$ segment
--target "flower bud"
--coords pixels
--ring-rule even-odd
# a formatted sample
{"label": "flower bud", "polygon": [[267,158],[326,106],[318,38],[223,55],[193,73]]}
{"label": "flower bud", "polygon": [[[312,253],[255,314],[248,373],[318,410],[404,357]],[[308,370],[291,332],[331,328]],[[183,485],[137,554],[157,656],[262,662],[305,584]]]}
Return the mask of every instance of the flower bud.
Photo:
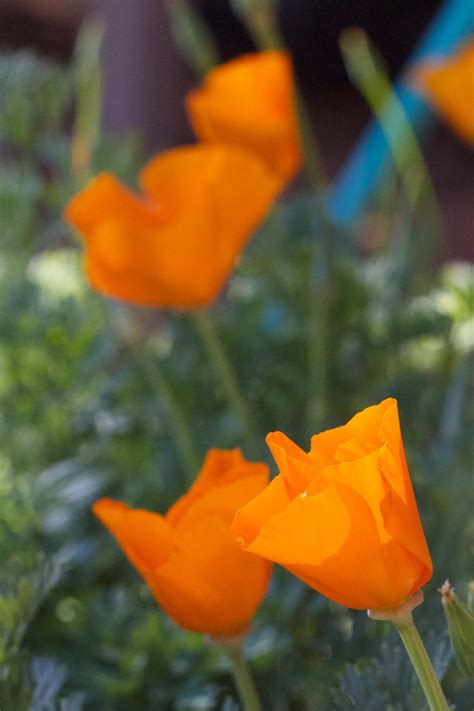
{"label": "flower bud", "polygon": [[454,589],[447,580],[439,590],[447,622],[449,635],[452,647],[459,667],[466,676],[474,679],[474,616],[463,601],[455,594]]}

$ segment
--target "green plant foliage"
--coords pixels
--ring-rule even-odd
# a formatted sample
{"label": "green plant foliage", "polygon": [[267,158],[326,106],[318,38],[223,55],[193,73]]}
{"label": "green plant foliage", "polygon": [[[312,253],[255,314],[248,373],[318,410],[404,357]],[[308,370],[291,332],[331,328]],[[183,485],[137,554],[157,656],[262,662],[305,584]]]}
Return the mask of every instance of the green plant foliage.
{"label": "green plant foliage", "polygon": [[[331,711],[347,711],[351,709],[367,709],[367,711],[377,711],[381,709],[389,709],[395,711],[411,711],[411,709],[423,709],[425,703],[421,688],[414,676],[413,670],[406,654],[392,634],[389,640],[385,640],[380,646],[380,657],[368,663],[361,662],[347,667],[342,675],[339,689],[332,693]],[[437,675],[442,678],[448,666],[450,659],[449,649],[444,638],[437,644],[433,635],[427,643]]]}

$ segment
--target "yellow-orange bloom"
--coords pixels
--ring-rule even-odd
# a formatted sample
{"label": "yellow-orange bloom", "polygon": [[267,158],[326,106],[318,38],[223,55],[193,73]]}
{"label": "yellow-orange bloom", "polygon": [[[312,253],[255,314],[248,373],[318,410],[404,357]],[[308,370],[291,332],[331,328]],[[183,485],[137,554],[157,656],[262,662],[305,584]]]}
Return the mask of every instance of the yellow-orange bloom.
{"label": "yellow-orange bloom", "polygon": [[417,83],[421,86],[430,102],[459,135],[470,144],[474,146],[474,41],[470,40],[463,45],[459,51],[444,61],[423,64],[415,73]]}
{"label": "yellow-orange bloom", "polygon": [[188,95],[186,104],[191,123],[200,140],[213,143],[222,142],[241,146],[258,155],[272,169],[288,181],[296,174],[301,162],[295,106],[294,85],[291,59],[286,52],[273,50],[245,55],[212,69],[207,75],[202,87],[193,91]]}
{"label": "yellow-orange bloom", "polygon": [[230,533],[230,527],[235,511],[261,492],[269,481],[269,469],[265,464],[248,462],[238,450],[213,450],[209,451],[199,475],[192,487],[169,510],[165,516],[140,509],[132,509],[122,503],[103,498],[94,504],[93,511],[112,534],[129,560],[145,580],[158,604],[181,626],[187,630],[206,633],[218,638],[238,635],[246,631],[255,612],[265,593],[271,570],[269,562],[242,550]]}
{"label": "yellow-orange bloom", "polygon": [[65,219],[79,231],[85,242],[86,270],[90,283],[102,294],[142,305],[184,308],[200,307],[214,300],[232,269],[239,254],[252,233],[263,220],[282,186],[281,179],[271,173],[259,159],[236,147],[219,145],[201,146],[175,148],[159,156],[146,165],[139,177],[144,196],[138,196],[121,184],[112,174],[104,173],[93,179],[66,207]]}
{"label": "yellow-orange bloom", "polygon": [[432,574],[432,564],[419,517],[404,454],[396,400],[388,399],[377,405],[363,410],[345,425],[313,436],[309,454],[303,451],[283,434],[278,432],[269,434],[266,439],[281,472],[266,489],[237,513],[232,529],[245,549],[279,563],[316,590],[340,604],[357,609],[393,609],[427,582]]}

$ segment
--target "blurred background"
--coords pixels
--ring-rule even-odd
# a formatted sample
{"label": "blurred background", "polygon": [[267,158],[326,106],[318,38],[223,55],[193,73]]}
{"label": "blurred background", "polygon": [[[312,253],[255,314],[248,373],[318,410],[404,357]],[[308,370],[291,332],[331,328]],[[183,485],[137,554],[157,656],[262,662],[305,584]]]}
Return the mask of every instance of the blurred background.
{"label": "blurred background", "polygon": [[[29,48],[63,62],[70,62],[80,22],[88,15],[101,16],[105,24],[104,60],[104,122],[107,132],[118,134],[138,129],[145,138],[148,153],[193,140],[183,109],[183,96],[193,83],[193,76],[180,54],[171,35],[165,0],[2,0],[0,7],[0,49]],[[279,4],[280,22],[309,104],[323,159],[329,175],[335,176],[370,118],[369,109],[347,77],[338,44],[338,37],[343,29],[356,25],[363,27],[385,60],[391,76],[397,75],[441,4],[440,0],[383,0],[282,0]],[[438,120],[424,138],[423,148],[442,209],[446,238],[442,258],[473,258],[472,221],[472,177],[474,173],[474,153],[448,128]],[[232,12],[227,0],[193,0],[194,5],[213,31],[222,61],[254,48],[243,26]]]}
{"label": "blurred background", "polygon": [[[139,308],[104,298],[90,288],[84,275],[82,245],[62,218],[65,205],[91,176],[108,169],[130,186],[151,153],[194,139],[184,113],[183,96],[198,80],[175,46],[164,0],[0,0],[0,711],[155,711],[237,711],[237,697],[229,669],[202,637],[182,631],[158,609],[146,587],[90,511],[91,502],[104,495],[164,513],[189,485],[173,436],[162,381],[168,384],[192,432],[199,457],[211,446],[230,448],[242,443],[242,424],[226,397],[191,313]],[[321,428],[337,426],[365,407],[390,395],[398,399],[408,462],[435,570],[417,620],[447,694],[458,711],[471,711],[474,688],[453,659],[437,589],[448,576],[461,596],[466,598],[474,550],[472,506],[473,421],[474,271],[467,260],[472,257],[473,151],[435,114],[419,140],[430,174],[412,151],[404,170],[391,162],[355,219],[340,225],[327,220],[325,194],[311,192],[301,176],[276,205],[250,241],[209,315],[256,420],[261,457],[274,467],[264,444],[265,433],[279,428],[304,447],[315,428],[310,394],[316,383]],[[245,647],[265,708],[274,711],[410,711],[423,708],[421,693],[399,639],[383,624],[329,602],[278,567]],[[394,79],[442,5],[433,0],[280,0],[279,9],[282,30],[293,56],[328,175],[336,179],[373,115],[346,73],[338,42],[342,29],[357,25],[365,28]],[[222,61],[252,49],[252,41],[226,0],[193,0],[192,5],[212,31]],[[429,189],[414,198],[407,186],[410,171],[428,187],[432,178],[441,210]],[[471,0],[446,0],[468,23]],[[367,155],[373,168],[381,157],[376,149]],[[357,193],[358,172],[345,192]],[[97,16],[103,24],[84,22]]]}

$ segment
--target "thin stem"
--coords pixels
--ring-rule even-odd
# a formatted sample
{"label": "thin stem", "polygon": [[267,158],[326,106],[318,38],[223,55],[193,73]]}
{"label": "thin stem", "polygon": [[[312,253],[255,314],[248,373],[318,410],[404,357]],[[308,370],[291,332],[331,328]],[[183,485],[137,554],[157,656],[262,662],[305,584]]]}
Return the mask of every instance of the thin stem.
{"label": "thin stem", "polygon": [[209,27],[196,9],[195,4],[185,0],[167,0],[166,7],[170,20],[170,26],[177,46],[197,76],[203,79],[210,70],[219,63],[219,52]]}
{"label": "thin stem", "polygon": [[340,40],[341,51],[350,78],[366,100],[377,119],[389,145],[394,163],[402,182],[413,212],[415,214],[423,198],[427,200],[429,207],[429,213],[439,234],[442,222],[438,203],[429,171],[418,143],[416,135],[397,92],[393,90],[389,78],[383,68],[383,63],[372,46],[365,32],[359,28],[351,28],[342,34]]}
{"label": "thin stem", "polygon": [[406,618],[398,621],[392,620],[399,634],[412,663],[427,700],[429,707],[432,711],[449,711],[449,706],[436,675],[429,657],[410,613]]}
{"label": "thin stem", "polygon": [[251,38],[258,49],[262,51],[276,49],[280,49],[284,44],[279,27],[275,0],[231,0],[231,4],[234,12],[241,20],[244,24]]}
{"label": "thin stem", "polygon": [[149,380],[158,398],[162,403],[168,415],[168,422],[173,434],[181,463],[189,481],[192,482],[199,471],[200,461],[194,439],[185,414],[180,403],[156,359],[152,357],[145,346],[137,356],[142,363]]}
{"label": "thin stem", "polygon": [[309,280],[309,318],[307,343],[308,355],[308,392],[306,412],[306,428],[309,435],[320,429],[325,419],[328,382],[328,342],[331,293],[332,251],[333,228],[322,204],[327,188],[327,182],[307,107],[301,90],[296,81],[295,86],[295,101],[297,109],[298,128],[306,178],[311,188],[315,193],[316,213],[319,220],[320,240],[313,238]]}
{"label": "thin stem", "polygon": [[145,334],[145,325],[141,320],[142,312],[124,304],[117,305],[109,301],[107,311],[113,329],[117,331],[124,346],[128,348],[147,377],[149,385],[168,414],[167,423],[171,431],[177,447],[177,453],[183,469],[189,483],[193,481],[199,470],[201,461],[188,420],[180,402],[161,367],[150,351],[149,340]]}
{"label": "thin stem", "polygon": [[[309,279],[309,322],[307,343],[308,355],[308,393],[306,409],[306,425],[310,435],[324,424],[325,419],[328,384],[328,350],[329,322],[331,299],[331,287],[333,226],[323,206],[328,184],[323,165],[318,144],[314,133],[310,115],[300,84],[295,76],[294,87],[294,99],[297,118],[297,128],[306,179],[311,189],[315,194],[316,208],[321,236],[320,240],[313,239]],[[247,27],[257,47],[262,50],[285,48],[285,43],[278,24],[276,4],[273,0],[260,0],[260,2],[250,2],[246,0],[232,0],[235,10]]]}
{"label": "thin stem", "polygon": [[71,167],[73,175],[80,188],[90,176],[93,151],[100,136],[102,113],[102,78],[101,51],[103,43],[104,29],[103,23],[95,19],[90,19],[83,22],[78,35],[74,52],[75,111],[71,153]]}
{"label": "thin stem", "polygon": [[325,420],[328,383],[329,322],[331,298],[332,247],[333,229],[322,204],[327,190],[327,181],[320,155],[320,151],[314,134],[310,116],[302,91],[295,78],[295,103],[297,111],[298,130],[306,178],[310,187],[314,191],[320,232],[320,240],[313,237],[309,279],[309,318],[307,344],[308,360],[308,393],[306,411],[306,429],[310,435],[322,428]]}
{"label": "thin stem", "polygon": [[252,414],[242,393],[232,364],[221,341],[210,314],[205,310],[192,312],[191,317],[210,358],[216,374],[219,378],[224,392],[230,404],[240,420],[246,446],[250,453],[256,454],[259,450],[258,440],[256,436]]}
{"label": "thin stem", "polygon": [[308,327],[308,393],[306,417],[306,428],[309,435],[313,434],[321,429],[325,422],[328,385],[329,341],[329,322],[331,295],[332,250],[330,230],[323,227],[319,242],[315,241],[311,263],[310,284],[310,315]]}
{"label": "thin stem", "polygon": [[254,683],[240,646],[228,645],[221,645],[221,649],[231,662],[232,666],[232,674],[240,696],[243,705],[244,711],[262,711],[262,706]]}
{"label": "thin stem", "polygon": [[319,430],[325,422],[328,381],[329,322],[331,295],[332,249],[333,227],[328,218],[323,205],[328,185],[319,149],[314,133],[309,111],[297,79],[295,79],[295,102],[297,114],[298,131],[306,179],[311,189],[315,194],[316,213],[319,220],[320,240],[313,237],[310,263],[309,286],[309,321],[307,335],[308,369],[308,392],[306,410],[306,428],[309,435]]}
{"label": "thin stem", "polygon": [[[304,165],[304,169],[308,183],[315,192],[324,191],[327,187],[327,181],[320,156],[320,151],[313,130],[310,114],[307,107],[299,81],[295,76],[294,98],[297,117],[298,133]],[[262,2],[258,7],[241,0],[234,0],[235,10],[244,22],[250,34],[256,45],[261,51],[285,48],[285,42],[278,24],[277,11],[275,5],[272,1]]]}
{"label": "thin stem", "polygon": [[[328,185],[327,179],[321,158],[320,151],[314,132],[309,110],[306,104],[301,87],[295,76],[295,103],[297,115],[298,128],[298,132],[306,178],[311,189],[316,193],[324,194],[327,189]],[[328,221],[326,215],[324,215],[324,222]],[[323,212],[322,207],[319,211]]]}

